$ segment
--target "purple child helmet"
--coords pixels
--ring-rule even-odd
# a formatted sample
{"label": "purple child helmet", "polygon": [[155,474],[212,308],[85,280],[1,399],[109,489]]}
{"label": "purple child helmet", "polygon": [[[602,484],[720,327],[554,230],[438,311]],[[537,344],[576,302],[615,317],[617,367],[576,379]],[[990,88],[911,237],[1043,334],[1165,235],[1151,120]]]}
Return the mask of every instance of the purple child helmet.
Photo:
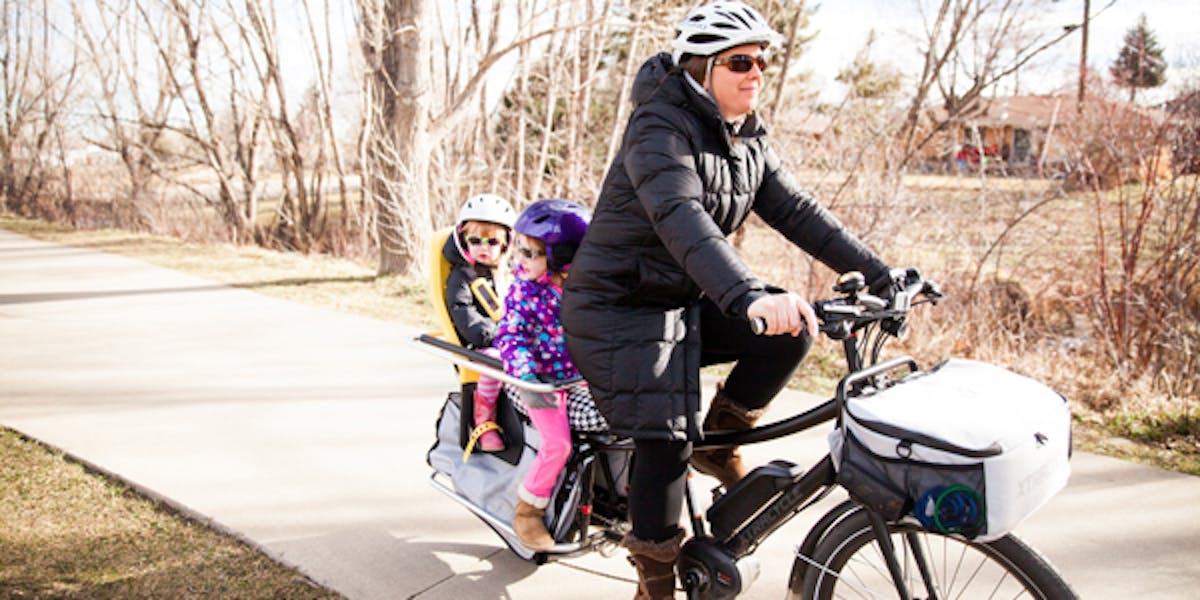
{"label": "purple child helmet", "polygon": [[591,218],[590,210],[581,205],[567,200],[554,198],[539,200],[526,208],[517,218],[514,229],[519,233],[545,242],[547,254],[547,267],[552,271],[563,271],[572,262],[575,252],[584,236]]}

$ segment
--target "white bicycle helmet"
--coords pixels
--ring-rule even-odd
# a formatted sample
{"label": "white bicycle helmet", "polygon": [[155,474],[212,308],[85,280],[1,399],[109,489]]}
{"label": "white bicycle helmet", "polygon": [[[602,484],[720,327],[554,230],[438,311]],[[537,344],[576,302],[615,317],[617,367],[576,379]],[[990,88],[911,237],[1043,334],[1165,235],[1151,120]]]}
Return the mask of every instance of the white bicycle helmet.
{"label": "white bicycle helmet", "polygon": [[759,44],[765,47],[783,42],[782,36],[774,30],[757,10],[739,1],[719,1],[693,9],[676,26],[676,37],[671,43],[674,63],[678,65],[683,55],[711,56],[728,49],[747,44]]}
{"label": "white bicycle helmet", "polygon": [[480,194],[467,198],[460,211],[457,222],[459,228],[465,221],[478,221],[499,224],[511,230],[515,222],[517,214],[511,204],[502,197],[492,194]]}

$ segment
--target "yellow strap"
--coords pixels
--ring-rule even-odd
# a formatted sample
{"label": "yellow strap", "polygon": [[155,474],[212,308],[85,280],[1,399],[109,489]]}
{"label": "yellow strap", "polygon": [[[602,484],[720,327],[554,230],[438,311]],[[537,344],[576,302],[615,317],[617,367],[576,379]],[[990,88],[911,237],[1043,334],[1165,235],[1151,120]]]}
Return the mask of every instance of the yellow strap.
{"label": "yellow strap", "polygon": [[478,439],[485,433],[492,430],[503,433],[503,429],[494,421],[487,421],[476,426],[471,433],[467,444],[464,450],[462,460],[465,464],[474,448]]}
{"label": "yellow strap", "polygon": [[485,277],[480,277],[473,280],[469,286],[475,297],[481,304],[492,320],[497,321],[503,316],[503,306],[490,282]]}

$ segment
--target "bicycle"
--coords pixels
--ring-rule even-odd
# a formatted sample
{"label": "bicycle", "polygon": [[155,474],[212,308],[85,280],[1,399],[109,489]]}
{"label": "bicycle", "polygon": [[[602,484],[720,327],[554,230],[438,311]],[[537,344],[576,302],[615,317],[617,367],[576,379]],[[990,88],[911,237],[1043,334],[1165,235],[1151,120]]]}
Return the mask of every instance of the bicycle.
{"label": "bicycle", "polygon": [[[1045,558],[1010,532],[985,543],[959,531],[932,531],[912,515],[888,518],[852,497],[822,515],[796,550],[788,585],[788,598],[822,599],[846,597],[942,598],[1023,597],[1054,600],[1077,598],[1072,588]],[[699,495],[690,477],[686,497],[692,536],[683,546],[677,566],[678,583],[691,599],[735,598],[757,579],[758,567],[753,552],[761,542],[802,511],[808,509],[841,485],[832,453],[806,468],[781,458],[756,468],[701,512]],[[912,308],[937,302],[942,296],[936,284],[910,269],[896,273],[897,291],[890,303],[865,292],[862,274],[845,274],[833,288],[838,296],[814,303],[822,334],[841,343],[849,374],[839,383],[835,397],[797,415],[741,432],[716,432],[694,445],[698,448],[754,444],[784,437],[833,421],[840,423],[846,401],[897,384],[896,371],[918,372],[915,360],[905,356],[879,362],[885,342],[904,333]],[[446,482],[436,468],[430,482],[490,525],[518,556],[539,563],[560,556],[574,556],[595,550],[608,555],[628,530],[622,476],[632,453],[632,441],[603,433],[577,433],[574,452],[552,506],[549,529],[559,543],[550,551],[535,554],[519,546],[507,520]],[[506,376],[497,361],[430,336],[418,336],[415,343],[466,368],[478,369],[515,385],[523,383]],[[521,386],[536,392],[558,389],[545,383]],[[442,411],[453,410],[453,392]],[[761,334],[762,323],[750,324]]]}

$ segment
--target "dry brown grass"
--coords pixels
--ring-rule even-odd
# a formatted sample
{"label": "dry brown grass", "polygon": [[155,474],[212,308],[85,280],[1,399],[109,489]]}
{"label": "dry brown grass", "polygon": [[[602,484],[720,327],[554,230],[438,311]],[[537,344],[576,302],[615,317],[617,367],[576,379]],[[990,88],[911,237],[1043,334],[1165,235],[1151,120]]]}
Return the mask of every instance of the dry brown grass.
{"label": "dry brown grass", "polygon": [[280,565],[253,548],[202,525],[180,518],[177,514],[142,497],[119,483],[91,473],[63,456],[8,429],[0,428],[0,558],[0,598],[126,599],[203,598],[275,599],[333,599],[342,597],[320,587],[295,570]]}
{"label": "dry brown grass", "polygon": [[[1160,375],[1114,370],[1103,354],[1106,342],[1096,327],[1096,237],[1095,195],[1063,192],[1053,181],[947,176],[907,176],[886,207],[847,203],[837,212],[853,231],[866,231],[866,240],[895,266],[916,266],[941,284],[948,297],[939,305],[915,316],[907,338],[891,345],[891,352],[911,354],[927,365],[952,356],[989,361],[1046,382],[1071,400],[1081,448],[1200,475],[1200,408],[1194,398],[1166,390]],[[743,253],[757,273],[814,299],[828,296],[833,276],[826,268],[817,268],[761,223],[751,221],[752,231],[742,240]],[[802,370],[796,386],[828,394],[843,370],[839,346],[822,340]],[[818,187],[829,180],[827,173],[814,173],[807,185]]]}
{"label": "dry brown grass", "polygon": [[373,267],[357,261],[323,255],[305,255],[230,244],[185,242],[175,238],[112,229],[82,230],[0,214],[0,227],[44,240],[128,256],[230,285],[289,300],[322,306],[363,316],[427,326],[433,323],[422,280],[391,275],[379,277]]}

